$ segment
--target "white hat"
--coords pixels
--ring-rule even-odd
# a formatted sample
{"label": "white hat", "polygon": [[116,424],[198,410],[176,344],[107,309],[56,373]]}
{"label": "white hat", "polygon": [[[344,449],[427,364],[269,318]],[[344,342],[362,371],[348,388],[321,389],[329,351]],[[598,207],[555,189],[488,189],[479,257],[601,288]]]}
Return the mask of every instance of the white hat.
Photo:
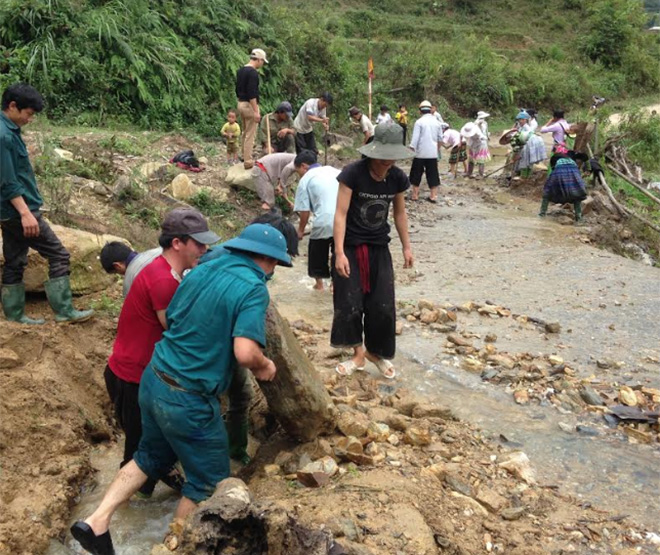
{"label": "white hat", "polygon": [[419,105],[419,109],[430,109],[432,108],[432,104],[427,100],[423,100]]}
{"label": "white hat", "polygon": [[262,60],[266,63],[269,63],[266,57],[266,54],[264,50],[259,48],[255,48],[257,49],[253,49],[250,55],[251,58]]}
{"label": "white hat", "polygon": [[464,125],[460,131],[460,135],[467,139],[479,133],[479,128],[473,122],[469,122]]}
{"label": "white hat", "polygon": [[479,111],[477,114],[477,119],[484,119],[490,116],[490,114],[484,111]]}

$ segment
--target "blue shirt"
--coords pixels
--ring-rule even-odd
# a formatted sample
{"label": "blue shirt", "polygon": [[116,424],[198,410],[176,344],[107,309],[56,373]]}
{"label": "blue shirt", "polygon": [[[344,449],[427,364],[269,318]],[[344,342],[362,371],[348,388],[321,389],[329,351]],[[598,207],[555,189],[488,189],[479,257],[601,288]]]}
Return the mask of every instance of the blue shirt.
{"label": "blue shirt", "polygon": [[318,166],[310,168],[300,180],[296,192],[294,210],[298,212],[307,211],[312,212],[314,216],[310,239],[327,239],[333,237],[333,229],[339,184],[337,180],[340,170],[330,166]]}
{"label": "blue shirt", "polygon": [[207,396],[214,396],[228,389],[236,363],[233,348],[233,338],[240,337],[251,339],[265,347],[265,316],[269,301],[265,272],[251,259],[243,254],[230,252],[216,259],[197,266],[186,277],[178,288],[167,310],[168,329],[164,332],[162,340],[156,345],[151,364],[157,370],[163,372],[172,378],[184,389]]}

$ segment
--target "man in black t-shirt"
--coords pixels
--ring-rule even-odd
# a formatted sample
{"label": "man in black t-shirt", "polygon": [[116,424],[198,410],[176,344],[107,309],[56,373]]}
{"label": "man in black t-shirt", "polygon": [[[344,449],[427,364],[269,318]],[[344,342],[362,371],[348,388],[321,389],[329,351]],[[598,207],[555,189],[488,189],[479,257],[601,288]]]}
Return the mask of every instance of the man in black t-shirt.
{"label": "man in black t-shirt", "polygon": [[251,52],[249,62],[238,70],[236,82],[236,93],[238,100],[238,111],[242,119],[243,134],[242,136],[243,142],[242,146],[244,166],[245,169],[251,169],[254,165],[252,153],[258,124],[261,119],[259,104],[259,80],[258,69],[268,62],[264,49],[255,49]]}
{"label": "man in black t-shirt", "polygon": [[394,275],[389,246],[390,226],[388,222],[389,206],[393,203],[394,222],[403,248],[404,268],[413,267],[413,257],[409,239],[407,215],[405,209],[405,192],[411,185],[405,173],[395,165],[395,160],[414,158],[414,153],[402,144],[403,128],[392,123],[382,123],[376,127],[373,141],[357,150],[367,158],[347,165],[338,176],[339,188],[334,224],[334,241],[335,247],[333,281],[334,316],[331,335],[331,344],[336,347],[352,347],[355,356],[337,366],[336,371],[341,375],[350,375],[356,370],[363,370],[366,359],[375,364],[384,377],[391,379],[397,375],[391,361],[395,353],[395,320]]}

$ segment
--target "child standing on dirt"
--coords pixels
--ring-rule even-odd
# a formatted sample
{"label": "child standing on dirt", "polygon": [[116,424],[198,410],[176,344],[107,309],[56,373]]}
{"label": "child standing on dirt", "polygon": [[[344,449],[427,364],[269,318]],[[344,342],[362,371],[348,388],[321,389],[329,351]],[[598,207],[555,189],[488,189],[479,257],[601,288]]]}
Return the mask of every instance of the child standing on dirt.
{"label": "child standing on dirt", "polygon": [[234,164],[238,163],[238,141],[241,134],[241,130],[240,126],[237,122],[237,115],[234,110],[230,110],[227,115],[227,121],[223,126],[221,130],[221,135],[226,139],[228,164]]}

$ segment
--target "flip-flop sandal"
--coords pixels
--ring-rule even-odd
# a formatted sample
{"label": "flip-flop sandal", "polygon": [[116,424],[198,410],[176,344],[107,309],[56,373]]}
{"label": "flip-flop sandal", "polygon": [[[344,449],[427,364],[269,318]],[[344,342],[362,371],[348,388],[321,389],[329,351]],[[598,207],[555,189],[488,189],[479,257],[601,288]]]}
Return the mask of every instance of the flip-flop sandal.
{"label": "flip-flop sandal", "polygon": [[82,521],[77,521],[70,529],[72,535],[80,544],[84,549],[93,555],[115,555],[111,537],[109,531],[97,536],[89,525]]}
{"label": "flip-flop sandal", "polygon": [[[357,370],[362,371],[366,368],[363,366],[359,368],[351,358],[350,360],[341,363],[336,366],[335,370],[339,375],[344,376],[350,376]],[[343,367],[343,370],[339,369]]]}
{"label": "flip-flop sandal", "polygon": [[394,379],[396,376],[396,371],[393,365],[389,360],[383,359],[378,359],[374,364],[378,369],[383,377],[387,379]]}
{"label": "flip-flop sandal", "polygon": [[427,200],[432,203],[437,204],[437,199],[433,199],[429,197],[428,196]]}

